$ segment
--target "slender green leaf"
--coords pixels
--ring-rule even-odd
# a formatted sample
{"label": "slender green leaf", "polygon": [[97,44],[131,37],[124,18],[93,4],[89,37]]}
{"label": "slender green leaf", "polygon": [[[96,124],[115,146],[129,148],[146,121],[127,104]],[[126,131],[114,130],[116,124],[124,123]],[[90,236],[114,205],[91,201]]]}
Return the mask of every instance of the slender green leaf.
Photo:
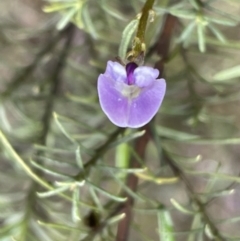
{"label": "slender green leaf", "polygon": [[210,228],[209,224],[206,224],[205,227],[204,231],[207,237],[211,240],[212,240],[216,237],[215,236],[212,231],[211,226]]}
{"label": "slender green leaf", "polygon": [[44,166],[35,162],[36,161],[31,160],[31,164],[38,169],[46,173],[57,177],[63,178],[67,179],[65,178],[70,178],[70,176],[60,173],[57,172],[48,168],[47,168]]}
{"label": "slender green leaf", "polygon": [[156,130],[159,136],[166,137],[170,139],[179,140],[190,140],[198,138],[200,136],[192,134],[175,130],[170,128],[158,125],[157,127],[156,125]]}
{"label": "slender green leaf", "polygon": [[96,190],[102,194],[118,202],[124,202],[128,199],[125,197],[120,197],[110,193],[107,191],[99,187],[88,181],[87,181],[89,185],[90,185]]}
{"label": "slender green leaf", "polygon": [[202,7],[199,6],[199,2],[195,0],[188,0],[193,7],[197,10],[198,10]]}
{"label": "slender green leaf", "polygon": [[[197,240],[196,238],[198,233],[200,232],[198,231],[203,231],[204,229],[204,224],[202,222],[202,217],[200,213],[194,215],[193,220],[191,225],[191,229],[189,233],[187,241],[193,241]],[[194,232],[197,231],[199,232]]]}
{"label": "slender green leaf", "polygon": [[185,214],[191,215],[195,215],[196,213],[196,212],[189,210],[188,209],[184,207],[175,200],[176,199],[171,198],[170,200],[174,207],[180,211],[181,212]]}
{"label": "slender green leaf", "polygon": [[115,176],[115,174],[113,172],[109,171],[109,172],[111,175],[121,187],[123,189],[131,196],[135,199],[140,201],[144,201],[146,199],[144,199],[139,195],[130,189],[119,177]]}
{"label": "slender green leaf", "polygon": [[93,200],[99,209],[99,210],[104,211],[103,205],[102,204],[99,198],[96,193],[94,188],[91,186],[89,186],[90,193],[92,197]]}
{"label": "slender green leaf", "polygon": [[227,174],[219,173],[203,172],[197,171],[185,170],[186,173],[194,175],[200,175],[204,176],[213,177],[220,180],[230,181],[239,183],[240,181],[240,177],[232,175],[232,176]]}
{"label": "slender green leaf", "polygon": [[64,29],[71,20],[75,13],[76,13],[77,9],[73,8],[69,10],[67,11],[69,12],[63,13],[63,16],[57,24],[57,29],[60,30]]}
{"label": "slender green leaf", "polygon": [[197,14],[195,14],[197,13],[191,10],[187,10],[181,9],[183,10],[174,9],[170,9],[169,13],[172,15],[173,15],[180,18],[189,19],[195,19]]}
{"label": "slender green leaf", "polygon": [[217,39],[223,43],[227,42],[226,41],[226,40],[225,36],[219,31],[221,30],[217,30],[219,29],[213,25],[210,23],[209,22],[208,27],[217,38]]}
{"label": "slender green leaf", "polygon": [[55,122],[61,131],[65,136],[68,140],[69,140],[74,144],[76,144],[76,142],[65,129],[61,123],[60,123],[57,113],[54,112],[53,115]]}
{"label": "slender green leaf", "polygon": [[114,224],[120,221],[126,217],[126,215],[127,214],[123,213],[121,214],[120,214],[111,218],[107,220],[107,223],[110,225]]}
{"label": "slender green leaf", "polygon": [[216,81],[224,81],[229,79],[236,78],[240,77],[240,65],[238,65],[227,69],[225,69],[219,72],[215,75],[213,76],[213,80]]}
{"label": "slender green leaf", "polygon": [[220,220],[215,223],[219,224],[224,224],[222,223],[226,224],[240,222],[240,216],[236,217],[234,217]]}
{"label": "slender green leaf", "polygon": [[145,134],[145,130],[141,130],[143,131],[139,131],[131,133],[130,134],[116,140],[117,141],[112,142],[110,146],[108,147],[111,148],[115,147],[123,143],[125,143],[131,141],[144,135]]}
{"label": "slender green leaf", "polygon": [[199,144],[204,145],[208,144],[215,145],[235,145],[240,144],[240,138],[233,138],[217,139],[202,139],[198,138],[198,139],[187,140],[183,140],[184,142],[194,144]]}
{"label": "slender green leaf", "polygon": [[206,48],[205,39],[205,32],[204,34],[205,27],[200,21],[197,26],[198,39],[198,43],[199,49],[201,52],[205,52]]}
{"label": "slender green leaf", "polygon": [[168,156],[176,162],[179,162],[181,164],[194,164],[202,160],[202,156],[200,155],[198,155],[194,157],[189,157],[178,155],[174,153],[166,151]]}
{"label": "slender green leaf", "polygon": [[64,224],[51,223],[47,223],[42,221],[38,221],[39,225],[40,225],[52,228],[65,230],[72,231],[77,231],[85,233],[86,233],[90,230],[85,230],[81,228],[77,227],[74,227],[68,226]]}
{"label": "slender green leaf", "polygon": [[34,144],[34,148],[37,150],[40,150],[45,152],[56,153],[60,153],[65,154],[74,153],[74,150],[67,150],[60,148],[49,147],[37,144]]}
{"label": "slender green leaf", "polygon": [[231,195],[235,193],[235,190],[233,189],[229,190],[226,190],[225,192],[225,190],[217,192],[211,192],[205,193],[207,192],[201,193],[196,193],[201,196],[210,198],[219,197],[227,196]]}
{"label": "slender green leaf", "polygon": [[78,146],[75,153],[76,157],[76,162],[78,166],[81,170],[84,170],[84,167],[81,155],[80,146]]}
{"label": "slender green leaf", "polygon": [[111,16],[113,16],[115,18],[119,20],[126,21],[126,17],[119,11],[118,12],[117,8],[115,8],[111,7],[110,2],[107,0],[101,0],[101,6],[103,10]]}
{"label": "slender green leaf", "polygon": [[77,223],[78,222],[81,220],[80,216],[79,203],[79,199],[80,191],[78,187],[75,187],[73,191],[72,202],[72,217],[73,221]]}
{"label": "slender green leaf", "polygon": [[142,172],[146,171],[146,168],[124,168],[112,166],[110,166],[98,164],[97,167],[98,169],[98,167],[101,168],[108,170],[112,170],[118,172],[129,173],[133,173]]}
{"label": "slender green leaf", "polygon": [[232,20],[228,19],[221,19],[214,17],[209,17],[209,16],[207,17],[206,15],[205,19],[209,22],[213,22],[217,24],[228,26],[235,26],[237,25],[237,21]]}
{"label": "slender green leaf", "polygon": [[57,188],[50,191],[42,192],[37,192],[38,197],[43,198],[50,197],[56,195],[65,191],[69,189],[69,186],[64,186]]}
{"label": "slender green leaf", "polygon": [[93,39],[97,39],[99,38],[96,27],[95,28],[95,23],[93,23],[92,16],[91,16],[89,11],[89,7],[87,3],[84,3],[82,7],[82,19],[84,23],[84,25],[87,30],[93,38]]}
{"label": "slender green leaf", "polygon": [[3,105],[0,105],[0,114],[1,124],[6,131],[10,132],[12,129],[11,125],[7,117],[6,112],[6,111]]}
{"label": "slender green leaf", "polygon": [[85,180],[79,181],[71,180],[70,180],[63,182],[59,181],[55,181],[56,186],[71,186],[71,188],[75,187],[76,186],[80,186],[78,187],[84,186],[85,182]]}
{"label": "slender green leaf", "polygon": [[60,11],[70,8],[74,8],[75,3],[73,2],[68,3],[64,2],[60,2],[60,1],[56,3],[52,3],[48,5],[43,7],[43,11],[47,13],[53,12]]}
{"label": "slender green leaf", "polygon": [[127,49],[134,33],[137,28],[139,20],[138,19],[134,19],[126,26],[122,34],[122,37],[121,42],[119,48],[118,55],[123,59],[125,59],[127,51]]}
{"label": "slender green leaf", "polygon": [[206,41],[207,43],[212,45],[217,46],[224,48],[235,49],[240,49],[240,42],[238,41],[228,40],[228,41],[224,43],[220,42],[219,41],[215,39],[210,37],[206,37]]}
{"label": "slender green leaf", "polygon": [[193,21],[189,23],[185,28],[179,38],[178,41],[185,41],[189,37],[196,26],[196,22],[194,21]]}

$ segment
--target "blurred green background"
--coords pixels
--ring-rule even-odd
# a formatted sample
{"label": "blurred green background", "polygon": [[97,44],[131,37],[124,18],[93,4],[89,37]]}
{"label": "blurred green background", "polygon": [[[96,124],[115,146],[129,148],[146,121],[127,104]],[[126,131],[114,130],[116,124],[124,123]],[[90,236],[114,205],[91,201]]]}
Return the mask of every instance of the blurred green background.
{"label": "blurred green background", "polygon": [[[0,129],[1,133],[0,160],[0,241],[70,240],[116,240],[117,224],[123,220],[122,216],[113,212],[123,201],[123,190],[136,200],[132,211],[134,215],[130,228],[130,236],[124,240],[199,241],[204,240],[240,240],[239,222],[240,208],[239,204],[240,136],[240,83],[240,0],[156,0],[154,7],[155,14],[153,22],[148,24],[146,36],[147,54],[145,60],[145,65],[154,66],[160,58],[156,47],[161,41],[161,33],[171,31],[167,57],[164,61],[164,77],[167,82],[167,93],[159,112],[150,126],[153,136],[146,146],[145,155],[138,157],[141,161],[140,169],[149,168],[145,176],[139,176],[139,184],[135,196],[126,184],[126,172],[139,172],[124,165],[140,150],[135,148],[135,140],[144,136],[140,130],[118,130],[106,117],[99,106],[96,86],[98,75],[104,71],[107,61],[125,53],[130,48],[133,35],[127,26],[131,21],[135,21],[145,1],[137,0],[84,0],[51,0],[47,1],[33,0],[0,1]],[[166,25],[166,16],[173,16],[175,23],[174,27]],[[172,182],[161,178],[170,178],[178,175],[178,181]]]}

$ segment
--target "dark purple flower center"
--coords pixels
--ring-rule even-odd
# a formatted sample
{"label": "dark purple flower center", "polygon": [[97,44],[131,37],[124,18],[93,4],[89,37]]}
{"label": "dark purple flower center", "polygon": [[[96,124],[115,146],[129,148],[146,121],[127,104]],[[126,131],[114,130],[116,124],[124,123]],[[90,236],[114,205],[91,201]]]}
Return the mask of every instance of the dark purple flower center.
{"label": "dark purple flower center", "polygon": [[133,85],[134,83],[134,74],[133,76],[134,71],[138,66],[136,63],[132,62],[131,62],[126,65],[127,81],[128,86],[129,85]]}

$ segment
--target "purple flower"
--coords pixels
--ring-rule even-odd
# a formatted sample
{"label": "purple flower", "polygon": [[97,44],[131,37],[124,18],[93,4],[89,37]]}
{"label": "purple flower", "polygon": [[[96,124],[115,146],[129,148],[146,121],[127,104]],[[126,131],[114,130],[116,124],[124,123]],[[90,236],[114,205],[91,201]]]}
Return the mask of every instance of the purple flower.
{"label": "purple flower", "polygon": [[117,62],[108,61],[106,71],[98,77],[98,91],[100,104],[104,112],[114,124],[120,127],[125,127],[138,128],[148,123],[154,116],[157,112],[161,104],[165,94],[166,88],[166,84],[164,79],[156,79],[159,75],[159,71],[151,67],[142,66],[140,67],[133,62],[127,63],[126,68]]}

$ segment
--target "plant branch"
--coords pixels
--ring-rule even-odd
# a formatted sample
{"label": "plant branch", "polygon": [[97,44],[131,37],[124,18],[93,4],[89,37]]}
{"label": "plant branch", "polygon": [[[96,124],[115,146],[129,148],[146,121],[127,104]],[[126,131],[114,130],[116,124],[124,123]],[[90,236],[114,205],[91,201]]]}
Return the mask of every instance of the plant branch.
{"label": "plant branch", "polygon": [[147,0],[142,10],[142,13],[140,18],[138,27],[137,31],[136,36],[141,42],[142,43],[146,42],[145,41],[145,33],[148,19],[150,10],[152,10],[153,5],[155,0]]}
{"label": "plant branch", "polygon": [[129,60],[138,62],[145,54],[145,48],[146,50],[145,43],[145,34],[148,20],[150,12],[151,11],[155,0],[146,0],[146,1],[142,9],[141,15],[138,26],[137,32],[132,45],[132,49],[127,55],[127,57]]}
{"label": "plant branch", "polygon": [[52,82],[50,91],[45,103],[45,110],[41,120],[43,127],[41,134],[38,139],[38,144],[43,145],[47,144],[46,143],[46,138],[49,130],[50,124],[52,117],[52,115],[54,103],[55,98],[58,92],[58,89],[60,85],[62,71],[64,68],[66,63],[66,59],[68,55],[69,50],[73,35],[74,35],[74,29],[73,25],[70,25],[65,32],[65,34],[67,37],[61,53],[60,54],[58,58],[58,62],[56,64],[56,68],[55,66],[54,71],[51,77]]}
{"label": "plant branch", "polygon": [[[51,79],[51,87],[47,98],[46,99],[44,111],[41,122],[42,124],[42,130],[38,138],[37,143],[41,145],[46,145],[47,136],[49,132],[53,109],[54,105],[54,101],[59,89],[61,79],[61,75],[66,63],[67,55],[68,57],[69,50],[74,33],[74,26],[70,24],[65,33],[66,38],[65,43],[62,48],[62,50],[60,54],[52,75],[50,79]],[[26,214],[24,218],[24,228],[23,232],[27,235],[28,221],[31,216],[33,212],[36,212],[43,217],[42,218],[46,219],[48,215],[38,203],[36,193],[40,186],[37,182],[32,182],[26,202],[27,203],[26,208],[27,209]],[[42,172],[38,170],[34,171],[39,175],[37,176],[42,176]],[[41,151],[38,151],[36,155],[39,156],[45,154]]]}
{"label": "plant branch", "polygon": [[201,201],[194,193],[192,186],[182,171],[175,163],[167,154],[163,149],[163,157],[168,164],[169,164],[173,171],[175,175],[181,178],[181,179],[184,183],[186,187],[188,192],[191,199],[196,205],[198,208],[199,212],[202,216],[205,222],[208,226],[211,232],[211,234],[214,238],[214,240],[219,241],[226,241],[226,239],[221,236],[223,235],[221,235],[216,227],[209,217],[205,210],[205,205]]}
{"label": "plant branch", "polygon": [[[108,225],[108,220],[116,215],[120,213],[125,213],[126,217],[119,223],[118,232],[116,240],[117,241],[127,240],[128,237],[129,227],[131,220],[132,214],[131,216],[131,211],[132,207],[134,204],[134,200],[132,196],[131,196],[127,193],[123,193],[123,197],[124,196],[128,198],[126,202],[127,203],[118,203],[114,208],[110,208],[113,210],[112,211],[98,226],[98,227],[93,230],[83,239],[80,241],[92,241],[97,234],[101,233],[104,228]],[[138,139],[136,141],[135,145],[135,149],[141,159],[142,158],[144,157],[145,149],[150,137],[148,128],[148,124],[147,126],[141,128],[146,130],[145,134]],[[137,188],[138,179],[136,175],[132,174],[130,174],[127,178],[127,184],[126,184],[131,190],[135,192]],[[133,168],[138,168],[140,165],[136,158],[133,155],[130,161],[130,166]],[[110,201],[105,205],[104,209],[108,209],[115,203],[111,201]],[[119,128],[118,129],[124,130],[126,129]]]}
{"label": "plant branch", "polygon": [[91,159],[87,162],[84,165],[84,174],[81,169],[80,171],[76,176],[72,177],[77,181],[81,180],[84,176],[82,175],[86,175],[90,169],[99,159],[101,157],[105,154],[108,149],[109,145],[111,145],[111,144],[119,135],[124,133],[125,129],[126,128],[118,128],[110,135],[109,136],[106,142],[102,145],[96,149],[95,153]]}
{"label": "plant branch", "polygon": [[18,88],[24,83],[28,81],[28,78],[37,67],[39,63],[46,54],[52,51],[52,50],[62,38],[64,32],[58,32],[54,37],[50,36],[49,35],[49,40],[43,48],[36,56],[33,62],[28,66],[24,68],[18,73],[14,76],[9,85],[8,85],[6,90],[1,93],[1,97],[3,100],[10,95]]}

